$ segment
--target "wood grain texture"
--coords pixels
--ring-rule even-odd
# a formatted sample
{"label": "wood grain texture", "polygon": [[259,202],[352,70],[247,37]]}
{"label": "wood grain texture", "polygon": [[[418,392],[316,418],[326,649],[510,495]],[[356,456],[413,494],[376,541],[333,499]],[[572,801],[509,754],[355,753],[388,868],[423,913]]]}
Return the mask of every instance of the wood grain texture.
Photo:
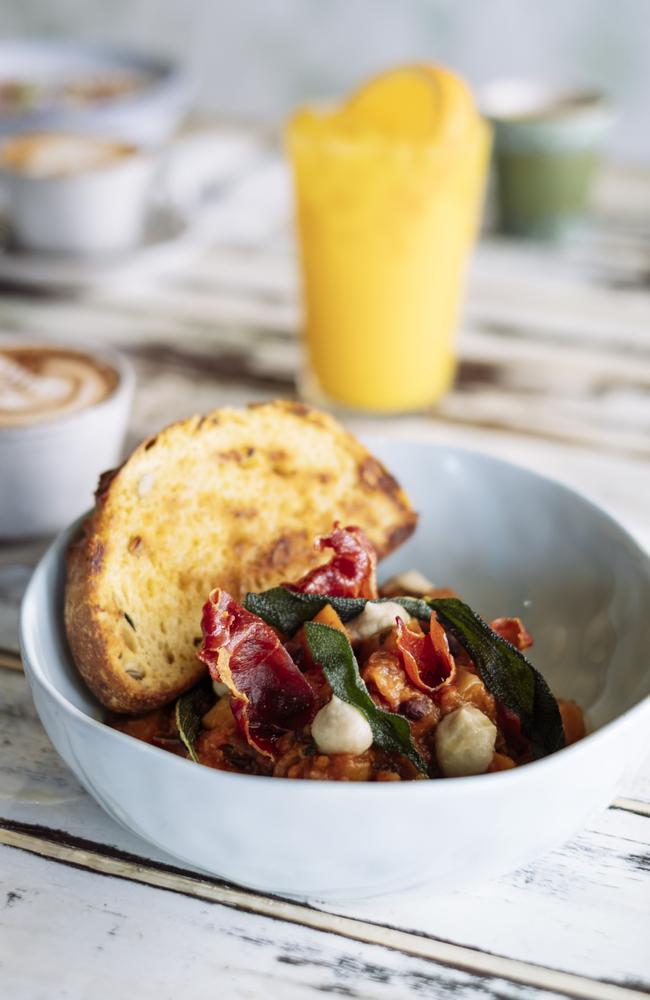
{"label": "wood grain texture", "polygon": [[[53,838],[29,831],[0,825],[0,843],[62,864],[160,889],[233,909],[242,914],[266,917],[297,927],[297,938],[305,936],[306,931],[324,931],[330,935],[329,948],[333,937],[391,950],[412,958],[428,960],[430,974],[423,979],[444,992],[465,973],[467,996],[473,996],[472,987],[477,984],[481,993],[488,979],[492,990],[506,989],[502,996],[512,995],[507,986],[516,986],[524,996],[537,995],[537,991],[591,1000],[629,1000],[644,995],[639,991],[501,957],[426,936],[409,934],[396,929],[345,917],[334,919],[306,906],[235,889],[211,879],[190,875],[178,869],[151,864],[142,864],[139,859],[95,849],[81,842],[69,843],[62,837]],[[406,996],[415,984],[410,971],[399,978],[400,988]],[[295,957],[286,963],[293,966],[315,964],[300,955],[301,948],[294,943]],[[6,899],[10,908],[23,897],[19,891],[9,889]],[[156,916],[152,921],[154,934],[160,921],[160,908],[156,905]],[[440,974],[440,966],[453,969],[452,979]],[[370,972],[371,964],[365,959],[359,971]],[[356,990],[351,995],[367,995]],[[380,979],[388,983],[385,972]],[[422,985],[422,975],[416,979]]]}
{"label": "wood grain texture", "polygon": [[[3,881],[4,907],[0,912],[0,955],[4,987],[15,1000],[53,1000],[52,983],[56,984],[57,996],[110,1000],[136,992],[139,1000],[184,996],[191,1000],[213,995],[235,1000],[259,996],[269,1000],[303,1000],[329,994],[366,1000],[392,1000],[396,997],[440,998],[444,995],[479,1000],[491,995],[508,1000],[542,1000],[569,995],[606,1000],[635,1000],[639,992],[606,987],[564,978],[559,985],[585,990],[569,994],[548,987],[538,988],[501,975],[494,977],[401,951],[391,945],[362,943],[359,939],[239,909],[215,899],[186,895],[140,884],[119,871],[90,872],[88,865],[78,869],[6,847],[0,847],[0,871],[8,872]],[[30,969],[28,982],[25,972],[27,954]]]}
{"label": "wood grain texture", "polygon": [[19,655],[13,652],[4,650],[0,650],[0,667],[17,671],[23,671],[22,663]]}

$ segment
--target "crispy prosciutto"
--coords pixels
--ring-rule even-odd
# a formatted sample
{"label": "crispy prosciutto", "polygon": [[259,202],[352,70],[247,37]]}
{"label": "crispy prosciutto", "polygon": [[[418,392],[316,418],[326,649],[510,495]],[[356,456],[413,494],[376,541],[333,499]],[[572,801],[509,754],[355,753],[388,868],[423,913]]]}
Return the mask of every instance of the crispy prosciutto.
{"label": "crispy prosciutto", "polygon": [[436,617],[435,613],[432,613],[429,632],[424,634],[411,631],[401,619],[397,619],[397,632],[396,643],[405,672],[413,683],[423,691],[430,693],[453,678],[455,671],[455,662],[450,650],[446,634]]}
{"label": "crispy prosciutto", "polygon": [[306,574],[297,582],[284,584],[287,588],[296,592],[354,598],[377,598],[376,569],[376,554],[373,546],[359,527],[351,526],[343,528],[336,522],[330,535],[319,538],[316,544],[319,549],[332,548],[335,554],[329,562],[317,567]]}
{"label": "crispy prosciutto", "polygon": [[231,710],[240,730],[250,745],[265,756],[275,758],[275,743],[285,732],[298,729],[310,722],[316,710],[314,692],[284,647],[275,631],[260,618],[246,610],[225,591],[218,589],[212,592],[203,609],[202,623],[203,641],[198,653],[199,658],[208,665],[211,677],[227,686],[231,695]]}
{"label": "crispy prosciutto", "polygon": [[518,617],[501,617],[490,622],[490,628],[518,650],[523,650],[533,645],[533,638]]}

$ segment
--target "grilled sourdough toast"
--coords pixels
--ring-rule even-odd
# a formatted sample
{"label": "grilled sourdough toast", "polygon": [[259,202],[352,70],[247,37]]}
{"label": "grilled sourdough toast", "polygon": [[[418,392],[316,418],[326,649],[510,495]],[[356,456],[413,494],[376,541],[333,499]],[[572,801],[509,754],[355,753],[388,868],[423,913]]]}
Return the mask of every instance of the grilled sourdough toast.
{"label": "grilled sourdough toast", "polygon": [[105,706],[117,712],[136,713],[159,707],[196,683],[206,670],[195,656],[200,640],[201,608],[210,590],[218,585],[239,598],[249,590],[260,590],[297,577],[324,559],[314,548],[314,538],[329,532],[334,521],[362,526],[382,557],[413,533],[417,517],[396,481],[370,453],[332,418],[297,403],[278,401],[241,410],[225,409],[175,423],[141,444],[120,469],[101,477],[94,508],[68,552],[65,625],[74,660],[87,685]]}

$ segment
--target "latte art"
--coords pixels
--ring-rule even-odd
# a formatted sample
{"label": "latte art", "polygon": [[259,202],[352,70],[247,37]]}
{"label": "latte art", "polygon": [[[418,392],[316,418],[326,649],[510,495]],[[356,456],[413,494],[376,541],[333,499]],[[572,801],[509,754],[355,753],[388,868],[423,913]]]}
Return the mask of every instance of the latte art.
{"label": "latte art", "polygon": [[0,167],[35,178],[48,178],[59,177],[107,167],[121,159],[136,154],[135,146],[89,136],[61,133],[31,133],[16,136],[6,141],[0,150]]}
{"label": "latte art", "polygon": [[13,345],[0,345],[0,426],[21,426],[54,419],[96,404],[110,395],[117,386],[118,374],[112,367],[89,355],[72,350],[50,346],[21,346]]}

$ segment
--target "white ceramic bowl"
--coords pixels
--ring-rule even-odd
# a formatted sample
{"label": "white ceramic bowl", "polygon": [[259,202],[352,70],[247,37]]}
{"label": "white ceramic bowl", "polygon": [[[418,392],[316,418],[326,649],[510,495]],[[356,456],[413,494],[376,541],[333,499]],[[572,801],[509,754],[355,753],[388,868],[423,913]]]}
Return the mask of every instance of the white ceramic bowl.
{"label": "white ceramic bowl", "polygon": [[0,38],[0,62],[3,80],[23,80],[54,84],[58,81],[101,77],[117,73],[143,74],[148,77],[148,85],[132,92],[79,105],[54,104],[29,111],[0,115],[0,134],[7,135],[36,130],[70,130],[104,135],[141,144],[158,146],[169,139],[187,110],[190,98],[190,84],[182,69],[165,59],[124,49],[83,41],[52,39]]}
{"label": "white ceramic bowl", "polygon": [[528,766],[497,774],[426,782],[373,784],[297,781],[227,774],[199,766],[112,730],[101,723],[102,711],[78,678],[66,645],[61,613],[64,578],[64,553],[75,526],[59,537],[34,574],[22,605],[21,650],[38,712],[52,742],[85,787],[111,816],[139,835],[183,861],[230,880],[262,891],[334,900],[414,889],[451,887],[511,870],[569,837],[595,811],[610,802],[623,771],[640,756],[650,724],[650,560],[612,519],[575,493],[524,470],[478,454],[417,444],[371,441],[370,446],[398,476],[422,515],[418,534],[381,568],[385,575],[413,566],[456,589],[484,616],[521,615],[536,638],[532,659],[543,671],[557,694],[576,698],[586,709],[595,732],[578,744]]}

